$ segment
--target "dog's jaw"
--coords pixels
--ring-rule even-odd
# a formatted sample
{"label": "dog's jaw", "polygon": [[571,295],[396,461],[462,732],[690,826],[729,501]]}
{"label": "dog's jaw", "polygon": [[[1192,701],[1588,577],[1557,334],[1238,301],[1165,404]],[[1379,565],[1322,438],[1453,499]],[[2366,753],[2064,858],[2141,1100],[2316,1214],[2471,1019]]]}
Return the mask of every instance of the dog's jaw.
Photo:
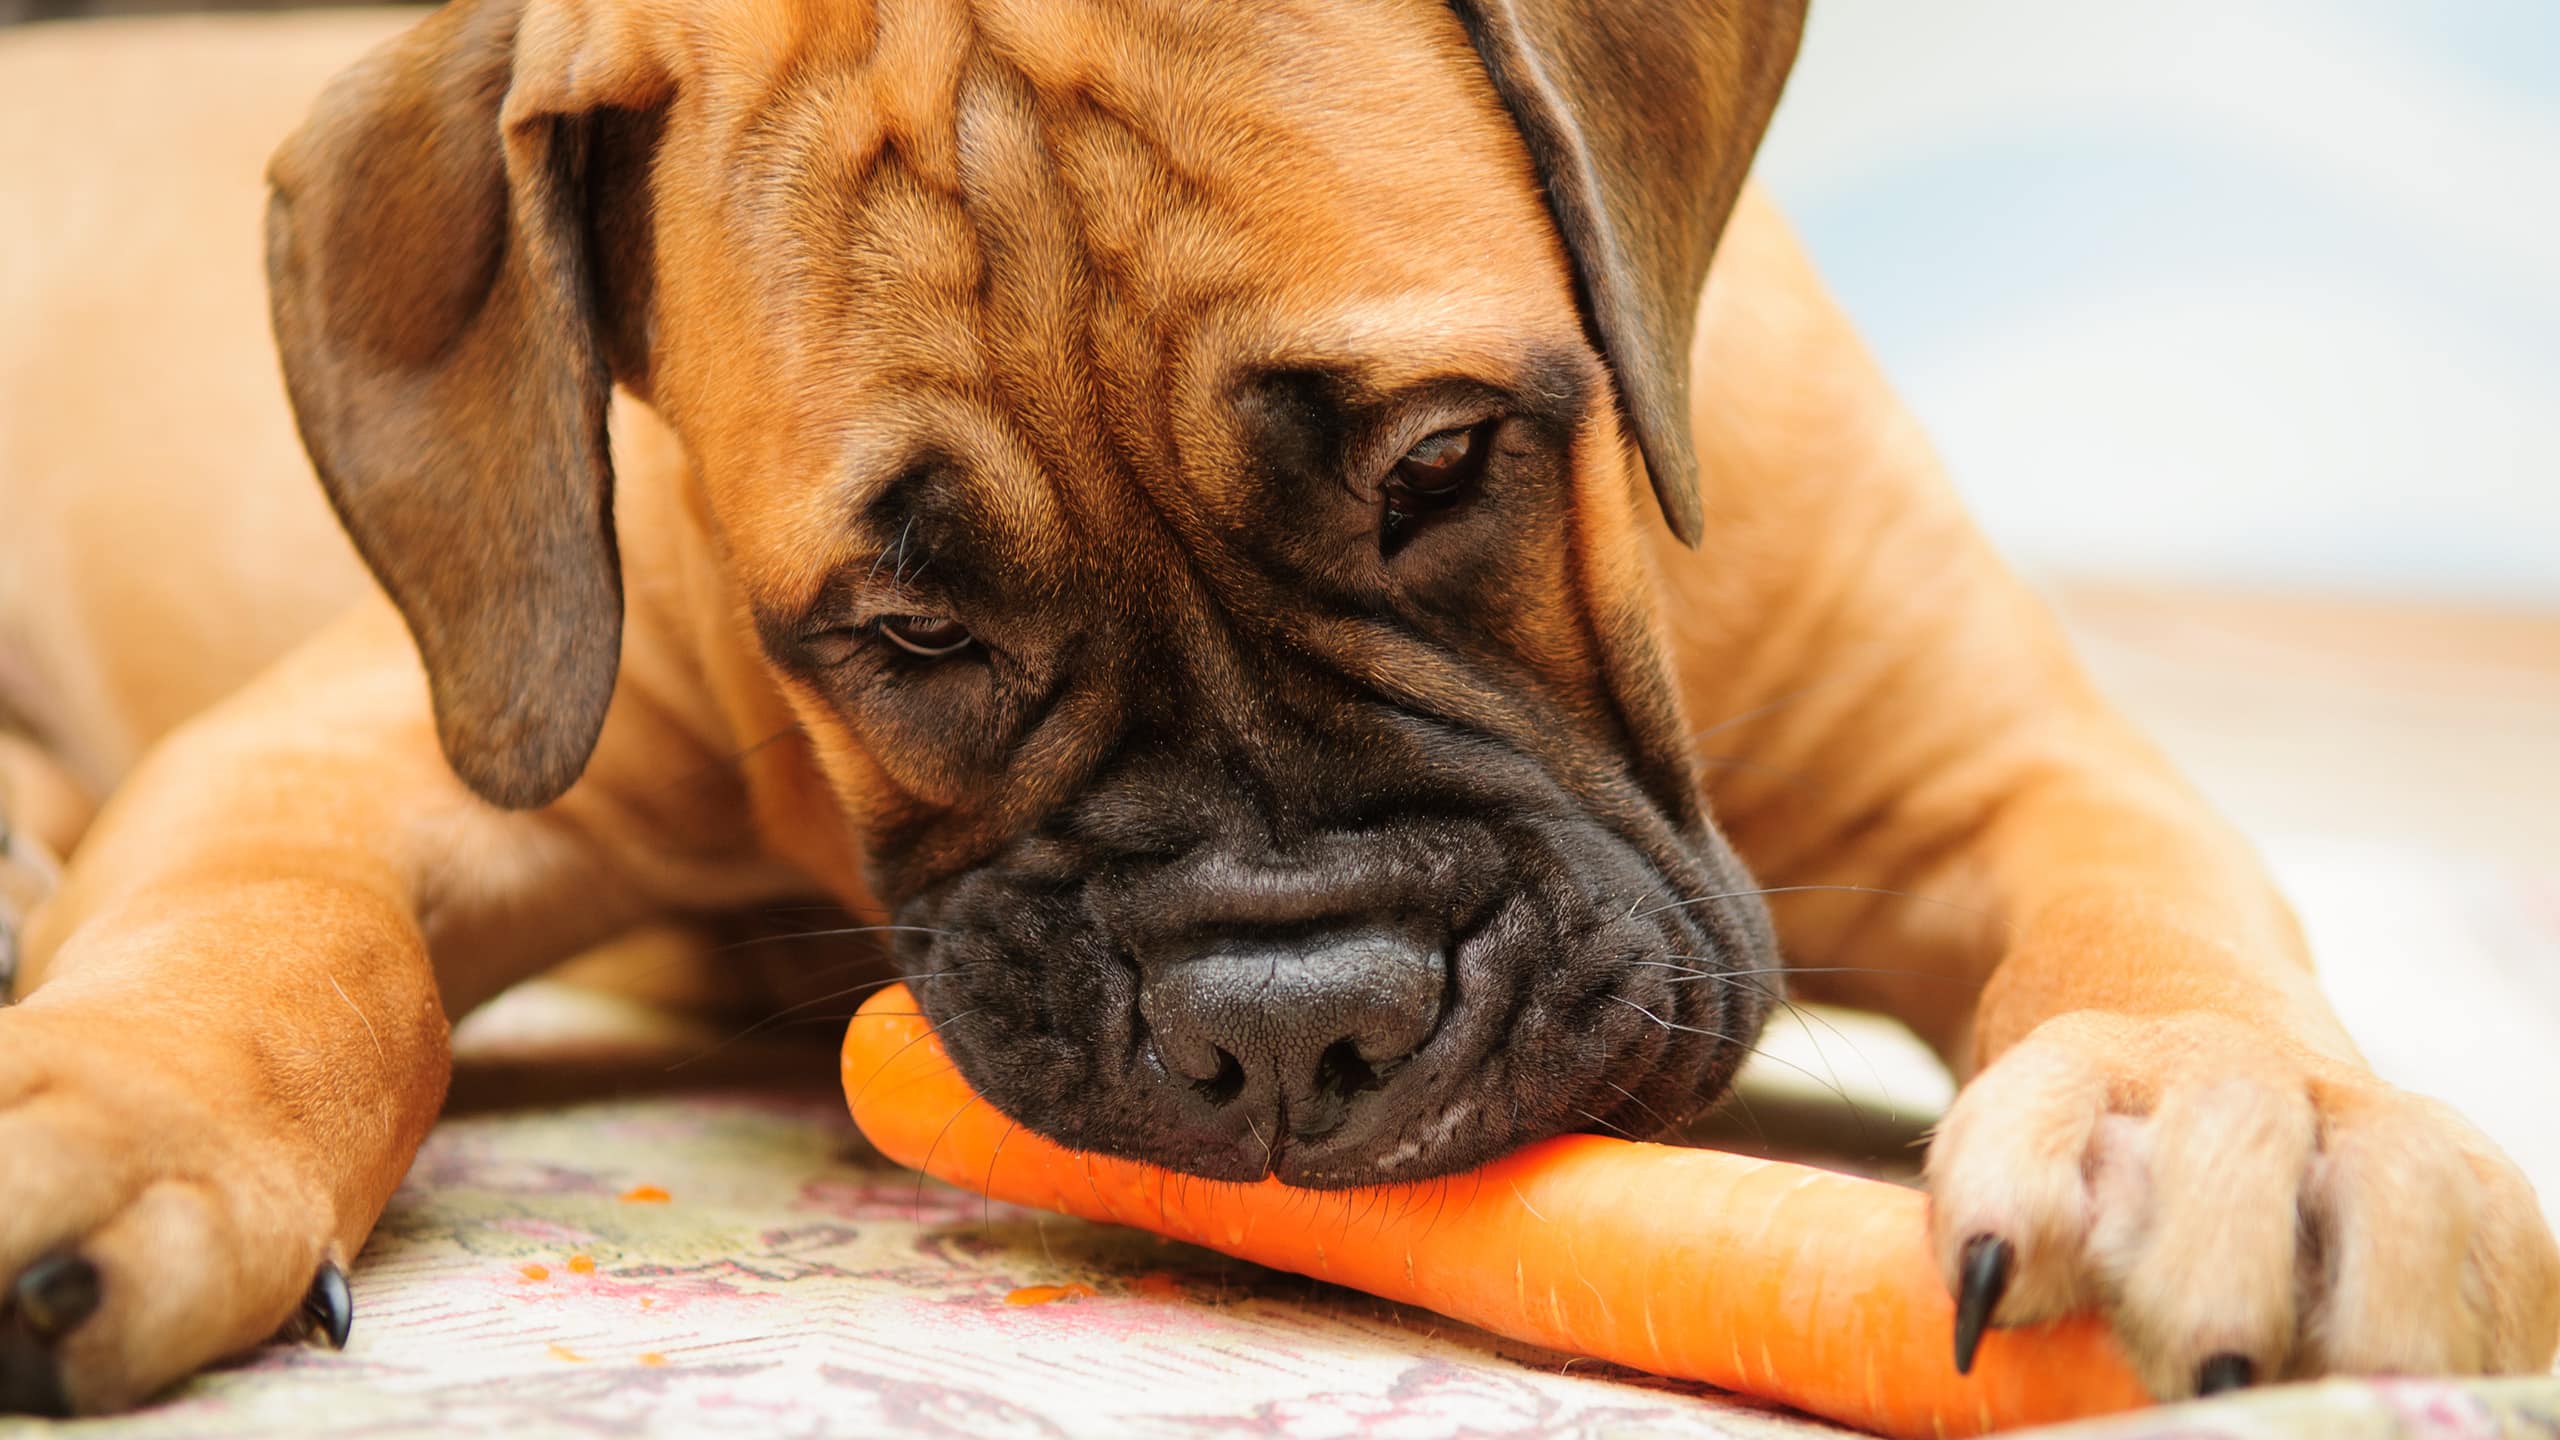
{"label": "dog's jaw", "polygon": [[[1451,738],[1438,757],[1416,756],[1403,786],[1334,788],[1332,803],[1361,812],[1364,824],[1276,835],[1269,817],[1233,795],[1176,816],[1147,816],[1129,803],[1132,791],[1185,792],[1111,777],[990,862],[930,888],[900,909],[902,963],[961,1070],[990,1102],[1034,1131],[1079,1148],[1143,1159],[1192,1175],[1332,1188],[1452,1174],[1544,1136],[1570,1130],[1657,1132],[1720,1098],[1768,1009],[1775,949],[1759,898],[1713,835],[1620,834],[1595,821],[1525,757],[1494,755],[1480,740]],[[1341,903],[1361,911],[1429,915],[1451,939],[1446,1001],[1426,1042],[1349,1103],[1339,1125],[1317,1135],[1291,1135],[1285,1112],[1213,1095],[1169,1071],[1141,1009],[1142,956],[1168,927],[1247,905],[1256,866],[1277,862],[1339,871]],[[1301,797],[1319,808],[1327,797],[1319,777],[1298,776]],[[1194,843],[1167,851],[1167,829],[1187,829]],[[1144,830],[1153,854],[1114,846]]]}

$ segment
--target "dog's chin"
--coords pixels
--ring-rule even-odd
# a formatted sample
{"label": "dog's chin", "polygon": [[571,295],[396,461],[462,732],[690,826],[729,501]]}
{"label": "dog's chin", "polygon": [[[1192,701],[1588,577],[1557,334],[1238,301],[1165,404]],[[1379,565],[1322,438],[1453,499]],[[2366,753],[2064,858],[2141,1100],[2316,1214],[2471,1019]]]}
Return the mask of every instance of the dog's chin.
{"label": "dog's chin", "polygon": [[[1702,853],[1650,858],[1588,824],[1546,825],[1533,845],[1479,827],[1480,848],[1510,851],[1497,883],[1457,895],[1445,1001],[1426,1040],[1347,1098],[1225,1090],[1169,1072],[1138,1010],[1139,972],[1087,883],[1025,867],[988,866],[907,907],[900,920],[930,934],[908,947],[906,967],[954,1062],[983,1099],[1030,1130],[1071,1148],[1139,1160],[1202,1179],[1333,1189],[1428,1180],[1474,1168],[1532,1142],[1576,1130],[1642,1137],[1672,1127],[1722,1098],[1768,1009],[1774,948],[1766,916],[1728,855],[1710,843]],[[1462,861],[1443,873],[1487,875]]]}

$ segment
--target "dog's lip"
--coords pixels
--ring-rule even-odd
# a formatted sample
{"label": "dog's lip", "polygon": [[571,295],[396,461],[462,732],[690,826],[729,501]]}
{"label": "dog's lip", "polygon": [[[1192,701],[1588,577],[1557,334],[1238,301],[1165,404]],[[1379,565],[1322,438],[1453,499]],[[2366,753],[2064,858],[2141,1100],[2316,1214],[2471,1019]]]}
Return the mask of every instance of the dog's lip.
{"label": "dog's lip", "polygon": [[[1378,1090],[1360,1096],[1340,1125],[1314,1137],[1278,1132],[1262,1118],[1268,1095],[1228,1107],[1194,1094],[1162,1070],[1130,1005],[1119,1022],[1095,1025],[1088,1046],[1093,1063],[1117,1074],[1108,1117],[1063,1104],[1047,1117],[1073,1125],[1077,1147],[1139,1160],[1187,1178],[1248,1185],[1270,1179],[1301,1189],[1334,1190],[1430,1181],[1491,1159],[1548,1133],[1544,1119],[1515,1134],[1500,1122],[1459,1133],[1453,1115],[1501,1098],[1478,1095],[1476,1081],[1515,1030],[1539,986],[1532,973],[1510,974],[1485,949],[1598,944],[1600,931],[1617,931],[1628,955],[1720,954],[1725,927],[1707,922],[1678,898],[1723,888],[1705,847],[1688,836],[1668,855],[1587,816],[1637,868],[1630,874],[1591,869],[1500,884],[1481,874],[1425,903],[1446,907],[1448,965],[1442,1007],[1422,1045]],[[1103,877],[1088,872],[1076,885],[1090,944],[1132,977],[1138,970],[1114,906],[1097,905],[1091,886]],[[1573,895],[1561,914],[1588,918],[1592,930],[1558,934],[1538,896],[1559,883]],[[1646,1072],[1612,1071],[1610,1078],[1643,1089],[1655,1077]],[[980,938],[1003,946],[1005,926],[998,924]],[[1647,896],[1629,914],[1629,886]],[[1014,1096],[1014,1104],[1043,1109],[1037,1097]]]}

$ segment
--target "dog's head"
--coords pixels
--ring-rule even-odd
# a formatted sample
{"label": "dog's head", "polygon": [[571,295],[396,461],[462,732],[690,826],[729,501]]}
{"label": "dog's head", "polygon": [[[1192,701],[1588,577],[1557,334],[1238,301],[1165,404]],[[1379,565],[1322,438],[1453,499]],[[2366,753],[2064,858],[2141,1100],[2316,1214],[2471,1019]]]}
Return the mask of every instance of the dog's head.
{"label": "dog's head", "polygon": [[671,421],[742,622],[843,802],[927,1007],[967,1076],[1003,1110],[1058,1140],[1215,1176],[1336,1185],[1441,1174],[1565,1128],[1650,1128],[1720,1090],[1758,1026],[1773,942],[1747,881],[1705,814],[1652,620],[1646,473],[1675,532],[1694,543],[1702,526],[1686,399],[1690,325],[1707,260],[1794,49],[1797,7],[1740,0],[877,1],[870,6],[473,4],[465,0],[344,77],[276,162],[270,253],[278,334],[307,446],[352,535],[412,625],[455,770],[496,804],[545,804],[580,775],[614,686],[622,609],[603,414],[616,381]]}

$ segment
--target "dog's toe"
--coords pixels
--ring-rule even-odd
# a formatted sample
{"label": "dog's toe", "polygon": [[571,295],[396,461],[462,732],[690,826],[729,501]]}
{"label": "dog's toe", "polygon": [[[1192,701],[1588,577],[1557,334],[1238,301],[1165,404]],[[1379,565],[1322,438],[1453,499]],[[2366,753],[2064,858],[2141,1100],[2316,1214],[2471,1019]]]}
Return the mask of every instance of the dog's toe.
{"label": "dog's toe", "polygon": [[208,1107],[184,1079],[131,1052],[131,1039],[107,1030],[73,1032],[62,1017],[29,1006],[0,1013],[0,1204],[0,1413],[85,1414],[131,1405],[204,1364],[255,1346],[309,1299],[322,1332],[342,1340],[351,1309],[343,1275],[327,1258],[331,1211],[305,1179],[314,1171],[241,1108]]}
{"label": "dog's toe", "polygon": [[2349,1067],[2293,1052],[2230,1021],[2204,1015],[2147,1019],[2085,1014],[2059,1018],[2021,1042],[1964,1090],[1933,1143],[1929,1163],[1934,1243],[1957,1309],[1956,1358],[1968,1361],[1982,1325],[2021,1325],[2092,1307],[2107,1313],[2142,1379],[2163,1399],[2212,1394],[2267,1380],[2331,1373],[2464,1373],[2534,1371],[2549,1364],[2560,1325],[2560,1257],[2520,1172],[2443,1106],[2402,1094]]}
{"label": "dog's toe", "polygon": [[2202,1393],[2288,1372],[2297,1333],[2298,1196],[2315,1142],[2315,1116],[2299,1080],[2281,1067],[2250,1062],[2174,1084],[2159,1093],[2146,1116],[2113,1116],[2101,1129],[2092,1171],[2097,1211],[2087,1263],[2145,1380],[2162,1395]]}
{"label": "dog's toe", "polygon": [[2423,1098],[2385,1092],[2342,1095],[2329,1104],[2325,1141],[2303,1195],[2306,1230],[2317,1242],[2307,1258],[2302,1283],[2318,1303],[2305,1328],[2305,1369],[2323,1372],[2493,1373],[2540,1369],[2551,1361],[2552,1335],[2560,1329],[2560,1256],[2522,1172],[2449,1108]]}
{"label": "dog's toe", "polygon": [[[1929,1159],[1934,1231],[1940,1265],[1960,1303],[1959,1341],[1978,1337],[1980,1326],[2006,1327],[2055,1318],[2093,1303],[2083,1262],[2093,1215],[2083,1164],[2108,1109],[2104,1077],[2060,1047],[2022,1048],[1969,1085],[1938,1131]],[[1960,1345],[1960,1360],[1971,1361],[1971,1345]]]}

